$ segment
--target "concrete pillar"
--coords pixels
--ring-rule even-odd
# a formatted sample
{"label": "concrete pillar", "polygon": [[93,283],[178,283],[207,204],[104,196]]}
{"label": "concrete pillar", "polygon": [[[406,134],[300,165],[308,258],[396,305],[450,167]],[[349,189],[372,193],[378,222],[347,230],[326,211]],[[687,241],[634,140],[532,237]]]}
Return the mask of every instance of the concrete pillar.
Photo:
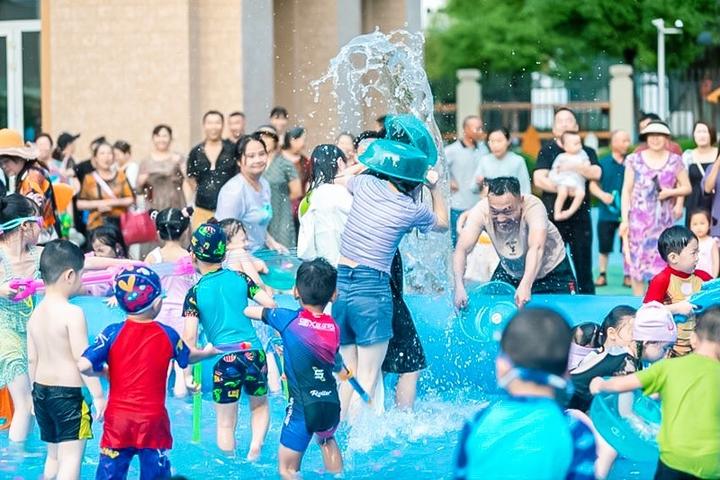
{"label": "concrete pillar", "polygon": [[633,70],[631,66],[620,64],[610,66],[609,70],[610,76],[609,92],[610,108],[610,130],[623,130],[628,132],[631,138],[634,138],[635,123],[634,118],[634,89],[632,77]]}
{"label": "concrete pillar", "polygon": [[274,26],[272,2],[249,0],[244,0],[242,4],[242,26],[241,30],[242,58],[242,77],[243,103],[242,107],[247,119],[246,132],[251,132],[257,127],[268,122],[269,114],[274,105],[274,67],[275,63],[273,45]]}
{"label": "concrete pillar", "polygon": [[481,98],[480,71],[477,69],[461,69],[456,72],[457,77],[459,81],[456,88],[456,123],[458,135],[461,136],[463,119],[469,115],[479,115],[480,111]]}

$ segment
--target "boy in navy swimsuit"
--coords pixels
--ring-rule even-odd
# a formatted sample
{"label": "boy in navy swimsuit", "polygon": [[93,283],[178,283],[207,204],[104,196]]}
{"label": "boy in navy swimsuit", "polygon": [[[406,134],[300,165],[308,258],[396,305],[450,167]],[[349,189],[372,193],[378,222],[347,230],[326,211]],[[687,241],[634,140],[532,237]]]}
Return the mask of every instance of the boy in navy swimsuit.
{"label": "boy in navy swimsuit", "polygon": [[275,308],[249,307],[244,311],[248,317],[263,321],[280,332],[283,341],[285,368],[290,391],[289,401],[281,433],[279,453],[279,471],[282,478],[293,478],[300,469],[302,457],[314,435],[321,447],[326,470],[331,473],[342,472],[342,455],[333,436],[340,419],[340,405],[336,382],[333,373],[340,342],[340,331],[332,317],[323,313],[326,305],[334,298],[337,275],[335,268],[321,257],[310,262],[305,262],[298,268],[294,295],[299,298],[302,308],[298,310]]}
{"label": "boy in navy swimsuit", "polygon": [[126,479],[130,462],[137,453],[140,460],[141,480],[152,480],[172,477],[167,452],[172,446],[169,417],[165,407],[167,373],[171,360],[176,360],[181,368],[219,353],[210,343],[202,351],[190,350],[173,329],[153,320],[162,308],[162,289],[160,279],[154,271],[142,266],[124,270],[116,277],[115,294],[118,304],[128,315],[126,322],[108,325],[84,353],[77,365],[83,374],[90,375],[108,371],[110,390],[105,416],[103,435],[100,443],[101,453],[96,479]]}

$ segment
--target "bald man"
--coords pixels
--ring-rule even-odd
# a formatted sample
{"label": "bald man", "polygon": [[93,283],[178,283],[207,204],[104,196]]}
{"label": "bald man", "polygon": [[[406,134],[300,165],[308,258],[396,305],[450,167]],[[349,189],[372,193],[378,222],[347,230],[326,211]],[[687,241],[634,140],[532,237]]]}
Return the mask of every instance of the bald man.
{"label": "bald man", "polygon": [[[599,276],[594,283],[598,287],[607,285],[607,274],[608,256],[614,249],[615,238],[620,222],[620,193],[622,189],[625,168],[624,163],[631,141],[629,133],[621,130],[612,131],[610,144],[611,153],[599,160],[602,176],[600,182],[594,181],[590,183],[590,193],[600,200],[597,228],[599,248]],[[629,285],[629,279],[626,275],[625,284]]]}

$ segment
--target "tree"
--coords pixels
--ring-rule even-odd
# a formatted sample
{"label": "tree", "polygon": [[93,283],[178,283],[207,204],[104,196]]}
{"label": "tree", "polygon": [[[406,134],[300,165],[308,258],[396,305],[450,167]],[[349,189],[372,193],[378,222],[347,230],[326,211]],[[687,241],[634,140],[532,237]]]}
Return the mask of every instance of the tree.
{"label": "tree", "polygon": [[684,22],[683,34],[666,37],[667,64],[670,69],[685,68],[701,55],[706,47],[697,41],[701,35],[708,36],[707,32],[718,32],[720,25],[720,6],[717,0],[562,0],[449,0],[447,6],[433,18],[427,33],[426,56],[429,76],[436,77],[452,74],[457,68],[472,67],[483,70],[513,72],[525,70],[555,73],[586,71],[599,56],[609,57],[639,69],[654,69],[656,60],[657,32],[650,20],[663,17],[670,27],[677,18]]}

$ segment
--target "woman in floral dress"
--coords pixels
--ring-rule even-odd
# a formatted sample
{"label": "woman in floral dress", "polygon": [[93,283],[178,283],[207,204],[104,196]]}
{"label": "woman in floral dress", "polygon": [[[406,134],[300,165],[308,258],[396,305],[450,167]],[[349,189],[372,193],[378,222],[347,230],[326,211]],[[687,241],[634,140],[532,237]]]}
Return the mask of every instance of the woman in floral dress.
{"label": "woman in floral dress", "polygon": [[620,228],[621,235],[627,239],[626,253],[634,296],[644,294],[645,283],[667,266],[660,256],[658,250],[658,239],[663,230],[673,225],[683,215],[684,197],[690,194],[691,188],[688,173],[680,156],[669,151],[667,145],[670,134],[669,127],[662,122],[656,121],[649,124],[641,133],[641,139],[647,142],[649,148],[638,153],[633,153],[627,157],[622,194],[622,222]]}

